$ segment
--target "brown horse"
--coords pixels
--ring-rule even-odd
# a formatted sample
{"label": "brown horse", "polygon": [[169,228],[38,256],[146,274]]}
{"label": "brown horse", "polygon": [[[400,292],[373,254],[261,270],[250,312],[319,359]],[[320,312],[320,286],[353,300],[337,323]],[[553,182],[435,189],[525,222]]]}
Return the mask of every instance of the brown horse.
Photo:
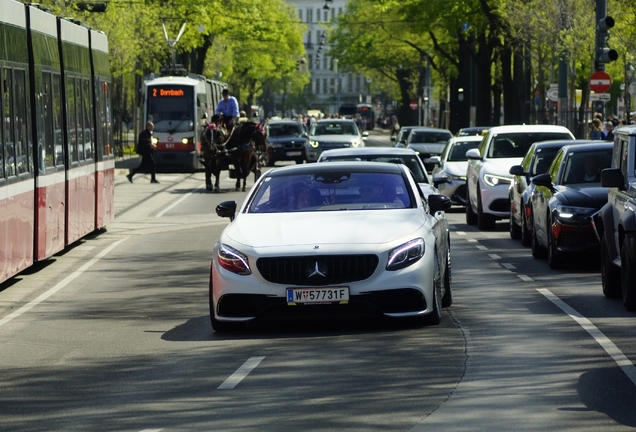
{"label": "brown horse", "polygon": [[[220,171],[229,168],[229,164],[233,164],[234,170],[230,169],[230,178],[236,178],[236,190],[246,191],[246,179],[251,171],[255,173],[255,182],[260,175],[260,168],[255,149],[266,150],[265,138],[262,126],[256,123],[248,122],[237,125],[231,131],[227,132],[222,124],[218,121],[207,126],[202,133],[201,140],[203,149],[204,163],[206,170],[206,190],[212,190],[211,176],[215,175],[214,191],[219,192],[219,179]],[[241,178],[243,182],[242,189],[240,184]]]}

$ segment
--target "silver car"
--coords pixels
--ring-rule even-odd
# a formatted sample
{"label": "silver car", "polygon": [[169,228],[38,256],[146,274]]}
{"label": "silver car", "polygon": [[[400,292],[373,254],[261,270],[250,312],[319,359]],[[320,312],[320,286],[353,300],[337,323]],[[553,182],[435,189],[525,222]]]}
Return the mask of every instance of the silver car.
{"label": "silver car", "polygon": [[477,148],[483,139],[482,135],[471,135],[452,138],[446,146],[441,156],[434,156],[429,158],[429,162],[434,165],[432,173],[435,184],[436,183],[440,193],[450,198],[452,205],[466,206],[466,172],[468,163],[467,161],[466,152],[471,149]]}
{"label": "silver car", "polygon": [[433,171],[434,165],[428,161],[431,156],[439,156],[443,151],[447,143],[453,136],[450,130],[426,127],[413,128],[410,133],[406,143],[406,147],[418,152],[419,156],[422,160],[428,172]]}
{"label": "silver car", "polygon": [[313,126],[310,132],[307,159],[308,162],[316,162],[321,154],[324,150],[339,148],[351,148],[364,147],[368,136],[368,132],[361,133],[353,120],[343,119],[327,119],[317,121]]}

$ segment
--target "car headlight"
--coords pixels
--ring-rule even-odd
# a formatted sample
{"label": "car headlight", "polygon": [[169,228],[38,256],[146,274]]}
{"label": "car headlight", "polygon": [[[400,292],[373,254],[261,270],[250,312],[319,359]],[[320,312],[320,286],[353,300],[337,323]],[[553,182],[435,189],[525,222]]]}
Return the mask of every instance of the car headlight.
{"label": "car headlight", "polygon": [[557,204],[557,209],[559,217],[563,219],[570,219],[577,216],[586,216],[590,215],[597,210],[594,208],[583,207],[567,206],[561,204]]}
{"label": "car headlight", "polygon": [[314,148],[320,147],[318,146],[320,145],[319,141],[309,140],[309,145]]}
{"label": "car headlight", "polygon": [[251,274],[251,270],[249,266],[248,259],[246,255],[227,245],[221,244],[218,251],[218,255],[217,255],[219,264],[226,270],[242,275],[247,275]]}
{"label": "car headlight", "polygon": [[352,147],[359,147],[361,145],[361,141],[353,141],[351,144]]}
{"label": "car headlight", "polygon": [[507,185],[511,184],[511,178],[492,174],[484,174],[483,178],[485,182],[487,185],[492,187],[500,185]]}
{"label": "car headlight", "polygon": [[425,244],[423,238],[419,238],[408,242],[395,248],[389,252],[388,260],[386,270],[393,271],[407,267],[416,262],[424,255],[425,249]]}

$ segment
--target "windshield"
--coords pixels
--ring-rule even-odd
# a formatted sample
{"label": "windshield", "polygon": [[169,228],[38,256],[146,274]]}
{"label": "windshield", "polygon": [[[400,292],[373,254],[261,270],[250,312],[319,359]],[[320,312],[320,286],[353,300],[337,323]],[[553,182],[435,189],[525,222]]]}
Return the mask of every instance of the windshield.
{"label": "windshield", "polygon": [[452,138],[452,134],[450,132],[446,132],[440,131],[441,132],[421,131],[413,130],[409,137],[409,144],[427,143],[431,143],[442,144],[447,142]]}
{"label": "windshield", "polygon": [[545,148],[543,149],[537,149],[534,158],[531,163],[529,174],[532,176],[548,172],[549,169],[555,156],[559,150],[559,148]]}
{"label": "windshield", "polygon": [[267,133],[268,137],[274,137],[295,136],[299,137],[305,132],[299,124],[269,124]]}
{"label": "windshield", "polygon": [[322,122],[316,124],[313,129],[312,135],[358,135],[358,131],[355,123],[351,122]]}
{"label": "windshield", "polygon": [[170,85],[148,86],[147,113],[147,120],[153,122],[155,132],[167,132],[171,134],[178,132],[194,131],[194,109],[193,88],[188,86]]}
{"label": "windshield", "polygon": [[611,166],[612,149],[604,150],[577,152],[570,154],[565,163],[562,184],[589,183],[600,183],[600,171]]}
{"label": "windshield", "polygon": [[453,145],[450,151],[447,161],[452,162],[463,161],[467,161],[466,152],[469,150],[476,148],[480,145],[481,141],[466,141],[462,142],[457,140]]}
{"label": "windshield", "polygon": [[428,177],[426,175],[423,170],[417,155],[409,156],[411,155],[401,155],[397,156],[387,155],[376,155],[360,156],[349,155],[345,156],[329,156],[321,158],[321,162],[346,161],[360,161],[383,162],[402,164],[406,165],[412,172],[417,183],[429,183]]}
{"label": "windshield", "polygon": [[530,147],[534,142],[553,140],[569,140],[573,138],[567,133],[555,133],[541,132],[535,133],[521,132],[519,133],[507,133],[496,136],[488,149],[487,158],[523,158]]}
{"label": "windshield", "polygon": [[396,209],[412,207],[412,199],[402,176],[398,174],[370,172],[350,172],[339,171],[316,174],[278,176],[267,178],[262,182],[248,210],[251,213],[317,212],[325,211],[374,210]]}

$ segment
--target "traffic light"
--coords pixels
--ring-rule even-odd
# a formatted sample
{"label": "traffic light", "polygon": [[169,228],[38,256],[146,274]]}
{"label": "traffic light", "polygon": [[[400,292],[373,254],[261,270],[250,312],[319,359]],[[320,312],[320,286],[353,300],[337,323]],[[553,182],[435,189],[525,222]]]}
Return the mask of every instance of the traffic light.
{"label": "traffic light", "polygon": [[615,20],[610,16],[605,16],[598,20],[596,28],[596,47],[595,70],[598,71],[605,71],[605,64],[614,61],[618,59],[618,52],[615,50],[607,47],[607,41],[609,37],[609,31],[615,24]]}

